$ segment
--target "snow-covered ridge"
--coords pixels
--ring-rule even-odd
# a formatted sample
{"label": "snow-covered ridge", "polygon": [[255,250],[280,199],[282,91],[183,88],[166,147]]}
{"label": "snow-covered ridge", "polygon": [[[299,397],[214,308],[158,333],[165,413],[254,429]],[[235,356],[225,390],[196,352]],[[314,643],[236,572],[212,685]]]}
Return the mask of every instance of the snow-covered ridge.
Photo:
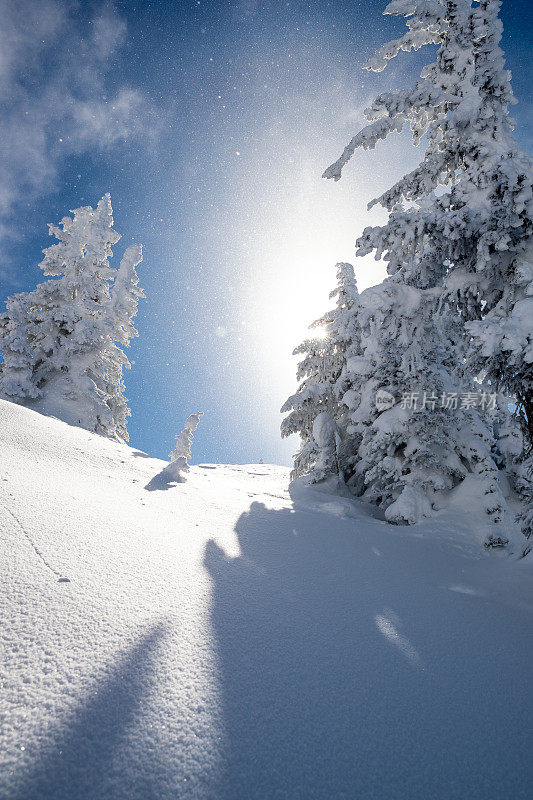
{"label": "snow-covered ridge", "polygon": [[461,500],[434,519],[410,528],[390,527],[360,502],[296,484],[289,493],[287,468],[265,465],[197,465],[182,484],[170,484],[163,471],[166,463],[131,448],[0,400],[0,518],[2,549],[2,713],[0,789],[1,800],[138,800],[292,798],[479,798],[526,797],[532,780],[530,670],[533,657],[531,563],[484,551],[472,535],[476,515],[462,510]]}

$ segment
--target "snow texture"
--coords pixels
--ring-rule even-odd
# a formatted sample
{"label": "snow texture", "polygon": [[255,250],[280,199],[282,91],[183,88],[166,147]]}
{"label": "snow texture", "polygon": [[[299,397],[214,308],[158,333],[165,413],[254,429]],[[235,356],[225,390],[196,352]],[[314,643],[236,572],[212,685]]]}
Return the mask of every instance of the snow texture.
{"label": "snow texture", "polygon": [[1,678],[0,797],[4,800],[348,800],[353,798],[459,800],[516,800],[529,797],[533,779],[530,674],[533,657],[532,561],[480,548],[471,533],[485,521],[470,504],[467,487],[431,520],[411,527],[393,527],[377,517],[376,507],[295,480],[288,495],[289,470],[278,466],[193,465],[186,483],[171,486],[157,479],[166,464],[130,447],[0,400],[1,462],[0,500],[3,669]]}

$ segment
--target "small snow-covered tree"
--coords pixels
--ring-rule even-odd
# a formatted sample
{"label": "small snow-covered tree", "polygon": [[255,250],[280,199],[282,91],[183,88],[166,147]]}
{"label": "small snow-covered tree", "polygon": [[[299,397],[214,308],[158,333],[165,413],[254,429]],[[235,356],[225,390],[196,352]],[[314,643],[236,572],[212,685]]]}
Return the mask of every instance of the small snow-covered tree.
{"label": "small snow-covered tree", "polygon": [[[139,246],[129,247],[118,271],[109,264],[113,246],[121,236],[114,230],[110,195],[105,195],[95,208],[85,207],[75,210],[72,217],[64,217],[59,226],[49,225],[50,232],[59,242],[43,250],[45,257],[40,265],[48,279],[34,290],[9,299],[0,332],[0,346],[5,356],[0,382],[0,393],[16,402],[29,403],[37,410],[53,414],[66,421],[113,438],[127,439],[126,420],[129,413],[123,393],[122,368],[130,364],[118,344],[126,345],[136,332],[132,322],[141,292],[135,268],[142,258]],[[114,280],[113,295],[109,289]]]}
{"label": "small snow-covered tree", "polygon": [[[353,336],[354,312],[358,305],[359,299],[353,265],[339,262],[336,266],[337,276],[337,286],[330,294],[330,299],[337,298],[336,307],[312,324],[311,328],[322,328],[323,337],[306,340],[294,350],[294,355],[305,354],[298,366],[297,377],[301,382],[296,393],[289,398],[280,411],[289,414],[282,422],[281,431],[283,438],[297,432],[301,439],[301,447],[295,458],[292,478],[309,475],[312,481],[322,480],[324,476],[324,459],[334,465],[334,472],[339,473],[340,461],[336,458],[332,461],[321,452],[322,447],[313,434],[314,422],[320,414],[328,414],[332,421],[338,420],[342,413],[338,401],[340,388],[337,384],[345,366],[346,359],[345,354]],[[340,435],[337,430],[337,445],[340,449]],[[320,463],[320,467],[315,471],[314,466]]]}
{"label": "small snow-covered tree", "polygon": [[290,412],[281,425],[281,434],[284,438],[296,433],[300,436],[300,448],[295,455],[291,479],[297,478],[309,473],[318,456],[318,449],[312,435],[314,419],[320,413],[332,410],[332,386],[328,379],[327,361],[330,344],[326,338],[305,339],[293,352],[293,356],[305,355],[298,364],[297,379],[301,382],[295,395],[290,396],[281,409],[281,413]]}
{"label": "small snow-covered tree", "polygon": [[176,436],[176,445],[173,451],[169,455],[170,459],[170,463],[165,469],[165,473],[174,481],[179,482],[183,481],[182,473],[189,471],[188,457],[190,457],[194,431],[196,430],[203,412],[189,415],[186,421],[182,432]]}

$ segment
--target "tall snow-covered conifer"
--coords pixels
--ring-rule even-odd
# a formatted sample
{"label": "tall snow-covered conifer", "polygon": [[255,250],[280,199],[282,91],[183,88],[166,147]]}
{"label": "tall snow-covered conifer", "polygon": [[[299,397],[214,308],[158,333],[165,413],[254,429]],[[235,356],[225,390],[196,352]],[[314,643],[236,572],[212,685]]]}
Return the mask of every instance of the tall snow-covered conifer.
{"label": "tall snow-covered conifer", "polygon": [[[50,225],[50,232],[59,242],[43,250],[45,257],[40,266],[50,279],[38,285],[35,290],[9,298],[0,330],[0,347],[5,355],[0,381],[0,390],[7,399],[29,404],[37,410],[53,414],[66,421],[113,438],[127,439],[126,419],[129,414],[123,393],[122,368],[130,364],[117,343],[125,345],[136,332],[131,321],[142,293],[139,289],[135,266],[141,261],[141,250],[136,246],[128,248],[118,272],[109,263],[113,246],[121,237],[114,229],[110,196],[106,194],[95,208],[83,207],[75,210],[72,217],[65,217],[58,226]],[[115,281],[114,292],[110,294],[110,285]]]}
{"label": "tall snow-covered conifer", "polygon": [[[379,49],[365,67],[378,72],[401,51],[409,51],[430,44],[437,45],[436,61],[426,66],[411,89],[380,94],[365,112],[369,124],[353,137],[338,160],[323,175],[337,181],[357,148],[373,149],[379,141],[409,125],[416,145],[425,135],[425,151],[420,165],[369,205],[380,204],[390,213],[386,225],[366,229],[358,242],[358,256],[373,252],[387,263],[388,280],[378,289],[380,307],[360,317],[365,358],[359,361],[373,388],[395,388],[403,393],[470,392],[473,374],[484,379],[483,389],[514,393],[526,433],[533,434],[530,422],[533,312],[531,256],[531,163],[513,142],[508,106],[513,102],[509,73],[504,70],[500,42],[499,0],[392,0],[385,13],[405,16],[409,32]],[[467,473],[475,474],[489,518],[496,524],[501,518],[503,501],[491,452],[494,442],[489,421],[469,407],[460,416],[445,407],[399,417],[399,408],[373,415],[361,395],[348,401],[348,417],[363,425],[361,443],[352,456],[355,473],[360,472],[367,493],[390,510],[391,519],[400,509],[405,521],[413,521],[438,501],[438,493],[449,489]],[[496,528],[486,543],[500,543]],[[393,306],[385,302],[389,293],[397,293]],[[373,305],[363,292],[361,306]],[[526,469],[521,470],[522,484],[527,484]]]}
{"label": "tall snow-covered conifer", "polygon": [[[379,203],[391,212],[387,226],[365,230],[361,247],[386,258],[391,274],[405,267],[395,255],[399,236],[409,236],[413,255],[428,239],[440,244],[443,258],[439,266],[448,295],[457,305],[473,339],[469,357],[472,366],[500,388],[516,397],[531,443],[533,439],[533,397],[532,393],[533,355],[533,269],[531,260],[532,202],[531,159],[519,150],[512,136],[513,122],[508,113],[509,105],[515,102],[499,44],[502,28],[498,15],[501,3],[497,0],[393,0],[384,13],[406,16],[409,33],[383,47],[367,62],[366,69],[380,71],[402,50],[416,49],[430,43],[438,45],[436,60],[422,70],[421,78],[411,90],[381,94],[365,112],[371,123],[352,139],[340,158],[323,175],[336,181],[357,147],[372,148],[382,139],[410,124],[415,144],[426,134],[427,144],[422,163],[371,204]],[[396,210],[402,200],[414,203],[424,200],[424,206],[406,229],[403,213]],[[446,186],[446,192],[438,198],[431,195],[438,186]]]}

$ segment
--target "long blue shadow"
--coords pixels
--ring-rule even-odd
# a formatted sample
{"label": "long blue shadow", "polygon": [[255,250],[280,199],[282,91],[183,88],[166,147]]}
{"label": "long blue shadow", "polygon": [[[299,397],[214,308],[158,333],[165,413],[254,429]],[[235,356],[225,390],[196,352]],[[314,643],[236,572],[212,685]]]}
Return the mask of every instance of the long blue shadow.
{"label": "long blue shadow", "polygon": [[[503,797],[527,797],[531,778],[530,700],[523,687],[533,655],[532,644],[513,621],[488,615],[484,601],[444,590],[440,582],[457,568],[457,560],[429,566],[424,574],[409,562],[416,548],[426,548],[425,543],[384,534],[381,540],[358,529],[357,522],[304,510],[269,510],[254,502],[235,527],[242,555],[232,560],[212,541],[206,548],[205,563],[214,583],[212,623],[218,644],[225,723],[228,745],[216,800],[355,800],[458,799],[499,800]],[[511,652],[499,650],[503,627],[514,644]],[[379,540],[385,555],[371,545]]]}
{"label": "long blue shadow", "polygon": [[58,737],[47,743],[44,750],[38,757],[32,773],[23,778],[18,789],[8,800],[126,800],[158,800],[160,793],[157,767],[151,764],[147,742],[143,743],[139,753],[142,759],[133,757],[131,749],[120,746],[141,709],[143,699],[151,687],[153,666],[159,644],[167,631],[164,624],[157,624],[144,635],[114,664],[103,681],[97,685],[97,689],[77,711]]}

